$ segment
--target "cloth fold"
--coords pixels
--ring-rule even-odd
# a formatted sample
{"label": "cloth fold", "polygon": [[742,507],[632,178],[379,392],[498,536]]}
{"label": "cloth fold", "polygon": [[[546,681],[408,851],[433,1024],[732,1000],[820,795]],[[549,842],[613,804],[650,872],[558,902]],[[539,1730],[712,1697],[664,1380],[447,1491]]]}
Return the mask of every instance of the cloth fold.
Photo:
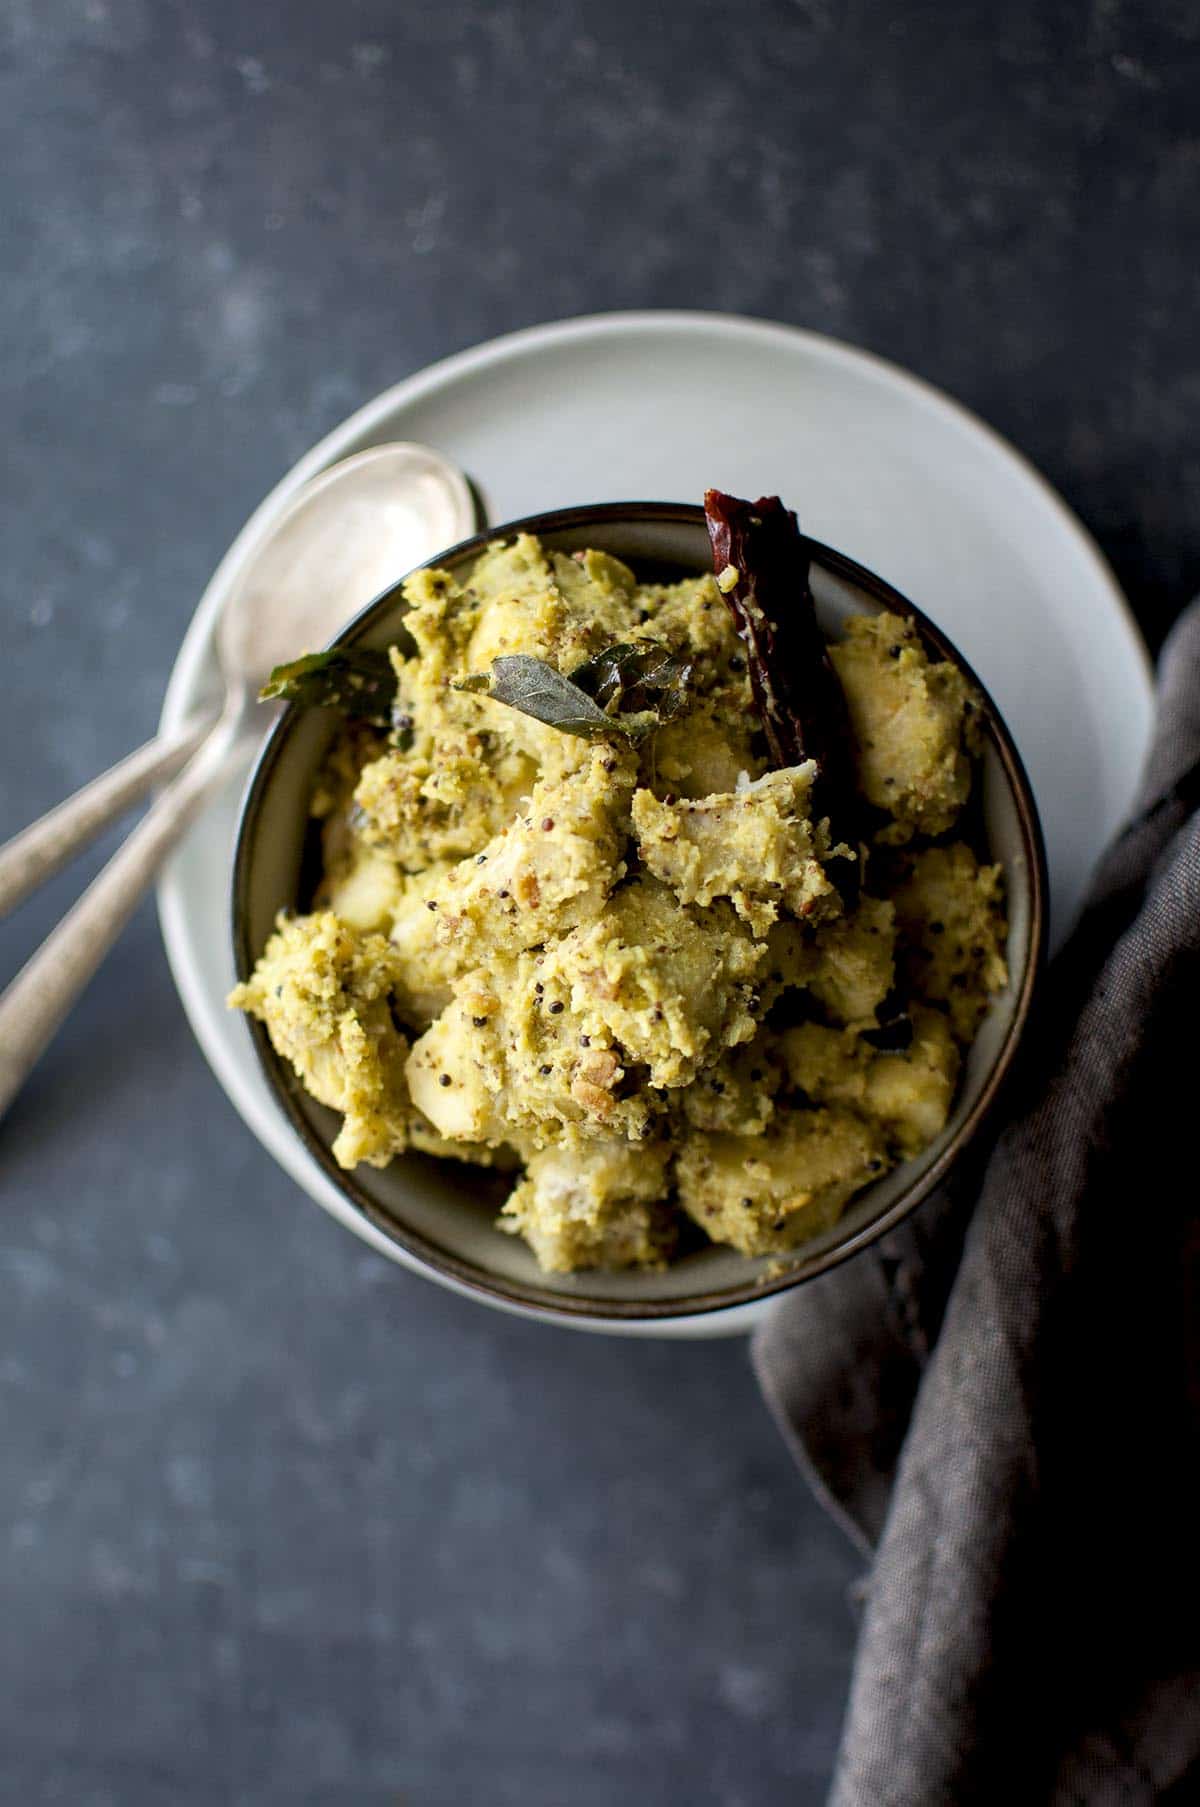
{"label": "cloth fold", "polygon": [[1079,926],[1048,974],[996,1141],[889,1238],[783,1300],[756,1338],[754,1361],[767,1401],[818,1492],[874,1558],[832,1797],[833,1807],[936,1807],[940,1803],[1123,1803],[1200,1799],[1200,1243],[1198,1040],[1200,1009],[1200,598],[1179,621],[1160,660],[1158,725],[1137,814],[1105,858]]}

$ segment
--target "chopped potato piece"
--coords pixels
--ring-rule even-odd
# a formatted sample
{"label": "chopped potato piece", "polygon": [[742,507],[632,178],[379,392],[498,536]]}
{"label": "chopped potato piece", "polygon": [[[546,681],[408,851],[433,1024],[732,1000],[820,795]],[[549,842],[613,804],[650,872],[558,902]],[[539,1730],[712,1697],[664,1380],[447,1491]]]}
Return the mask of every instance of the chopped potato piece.
{"label": "chopped potato piece", "polygon": [[961,1059],[945,1016],[938,1011],[913,1008],[913,1039],[907,1050],[880,1050],[869,1063],[864,1104],[867,1112],[883,1125],[898,1152],[906,1159],[916,1156],[940,1134],[950,1116]]}
{"label": "chopped potato piece", "polygon": [[651,739],[643,759],[642,783],[660,797],[673,795],[693,800],[735,791],[742,780],[759,778],[765,769],[764,762],[752,752],[753,718],[748,706],[740,715],[718,710],[713,699],[702,698],[694,709],[663,726]]}
{"label": "chopped potato piece", "polygon": [[290,1061],[306,1089],[318,1101],[344,1113],[344,1124],[332,1148],[341,1166],[351,1168],[361,1161],[381,1167],[408,1145],[409,1101],[404,1079],[408,1042],[393,1019],[394,998],[404,985],[402,969],[390,944],[379,935],[358,935],[329,911],[280,922],[250,980],[236,988],[229,1002],[262,1020],[279,1055]]}
{"label": "chopped potato piece", "polygon": [[894,910],[889,901],[863,895],[852,914],[821,924],[815,932],[812,958],[803,983],[836,1023],[867,1028],[875,1024],[878,1010],[894,983]]}
{"label": "chopped potato piece", "polygon": [[484,954],[516,954],[594,920],[624,873],[625,824],[636,770],[633,754],[600,743],[591,749],[585,766],[568,778],[536,784],[523,812],[473,856],[447,872],[429,901],[438,912],[439,939],[456,948],[460,964],[469,964]]}
{"label": "chopped potato piece", "polygon": [[682,903],[706,907],[717,898],[727,898],[756,935],[763,936],[783,908],[798,919],[840,909],[840,899],[821,861],[830,854],[825,823],[813,825],[808,811],[816,765],[812,763],[773,772],[732,792],[700,799],[665,803],[645,789],[634,792],[631,815],[646,868],[671,887]]}
{"label": "chopped potato piece", "polygon": [[643,1089],[626,1088],[627,1059],[610,1037],[594,1025],[590,1034],[570,997],[570,982],[549,953],[521,955],[515,962],[471,972],[457,983],[453,1000],[414,1047],[407,1068],[412,1097],[440,1134],[499,1143],[519,1132],[525,1145],[540,1148],[564,1136],[643,1138],[653,1133],[651,1119],[665,1108],[661,1100]]}
{"label": "chopped potato piece", "polygon": [[[576,639],[587,648],[579,660],[631,636],[638,621],[637,582],[632,570],[620,560],[599,550],[587,550],[572,554],[554,552],[549,556],[553,577],[573,625]],[[574,660],[560,664],[560,669],[569,671]]]}
{"label": "chopped potato piece", "polygon": [[475,565],[470,585],[481,606],[467,654],[467,667],[472,672],[484,671],[500,656],[532,651],[567,673],[604,647],[628,637],[636,621],[633,574],[617,560],[601,553],[586,553],[577,558],[559,553],[547,554],[533,536],[521,535],[510,543],[489,549]]}
{"label": "chopped potato piece", "polygon": [[406,882],[393,910],[389,936],[401,963],[406,983],[398,1005],[405,1024],[416,1031],[426,1028],[446,1006],[451,997],[453,984],[464,968],[456,949],[441,938],[436,904],[446,873],[455,868],[439,866]]}
{"label": "chopped potato piece", "polygon": [[643,877],[615,891],[601,918],[547,950],[547,967],[565,981],[584,1032],[618,1042],[630,1061],[646,1068],[644,1084],[653,1088],[688,1084],[704,1062],[715,1060],[724,1049],[750,1039],[757,1027],[755,982],[764,954],[726,904],[715,904],[700,916],[681,909],[665,885]]}
{"label": "chopped potato piece", "polygon": [[679,1095],[685,1124],[695,1129],[726,1132],[745,1137],[762,1134],[776,1113],[775,1095],[785,1072],[775,1037],[765,1033],[723,1055],[714,1065],[705,1068]]}
{"label": "chopped potato piece", "polygon": [[499,758],[489,751],[480,732],[441,733],[427,754],[393,750],[363,769],[355,794],[361,839],[408,871],[420,872],[436,861],[463,857],[505,827],[532,786],[538,768],[524,752],[511,752]]}
{"label": "chopped potato piece", "polygon": [[894,913],[890,902],[863,894],[849,915],[833,917],[814,926],[783,919],[773,925],[767,937],[766,977],[761,991],[768,1010],[789,993],[802,1006],[805,993],[834,1023],[866,1029],[876,1025],[878,1009],[895,984]]}
{"label": "chopped potato piece", "polygon": [[986,1009],[989,996],[1004,989],[1009,979],[1004,950],[1007,928],[1003,913],[1003,875],[999,865],[980,866],[965,843],[942,847],[932,847],[912,856],[906,875],[893,894],[906,976],[914,994],[945,1005],[959,1042],[967,1043],[973,1036]]}
{"label": "chopped potato piece", "polygon": [[765,1133],[756,1137],[696,1134],[684,1143],[676,1166],[680,1203],[712,1240],[731,1245],[748,1256],[785,1251],[834,1224],[851,1195],[885,1170],[887,1152],[879,1129],[852,1111],[835,1108],[796,1110],[777,1117]]}
{"label": "chopped potato piece", "polygon": [[856,743],[859,784],[866,799],[893,819],[880,839],[906,842],[915,832],[936,835],[950,828],[969,795],[972,771],[968,754],[975,703],[965,678],[955,665],[928,659],[912,621],[888,613],[849,619],[843,639],[831,645],[829,653],[846,697]]}
{"label": "chopped potato piece", "polygon": [[732,619],[717,590],[714,576],[707,574],[670,584],[646,584],[639,587],[636,597],[644,623],[642,630],[668,646],[674,652],[688,652],[702,661],[705,672],[726,672],[732,659],[740,659],[743,651]]}
{"label": "chopped potato piece", "polygon": [[403,877],[395,860],[359,843],[350,857],[326,875],[318,894],[317,903],[334,913],[350,927],[363,933],[387,931],[400,905],[404,886]]}
{"label": "chopped potato piece", "polygon": [[912,1010],[912,1039],[907,1047],[878,1049],[854,1033],[808,1022],[786,1032],[779,1040],[790,1082],[813,1103],[849,1105],[882,1125],[892,1146],[905,1159],[915,1155],[940,1133],[948,1118],[959,1070],[959,1055],[946,1017],[935,1009]]}
{"label": "chopped potato piece", "polygon": [[544,1271],[567,1272],[590,1268],[664,1268],[678,1236],[674,1214],[664,1202],[670,1147],[667,1143],[633,1145],[618,1139],[576,1148],[554,1148],[530,1154],[525,1178],[516,1186],[501,1214],[498,1227],[525,1236]]}
{"label": "chopped potato piece", "polygon": [[504,1066],[494,1036],[485,1020],[478,1035],[468,1033],[473,1025],[472,1004],[462,996],[455,996],[414,1046],[407,1062],[406,1077],[413,1102],[432,1125],[438,1136],[472,1143],[504,1140],[508,1128],[504,1107]]}

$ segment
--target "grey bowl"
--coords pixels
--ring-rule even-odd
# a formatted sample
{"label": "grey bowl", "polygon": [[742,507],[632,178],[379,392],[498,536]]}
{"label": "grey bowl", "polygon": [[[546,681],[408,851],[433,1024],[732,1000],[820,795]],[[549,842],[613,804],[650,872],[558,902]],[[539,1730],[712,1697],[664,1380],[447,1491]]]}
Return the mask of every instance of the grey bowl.
{"label": "grey bowl", "polygon": [[[949,1172],[977,1131],[1004,1082],[1028,1020],[1043,954],[1046,920],[1046,873],[1041,829],[1026,774],[999,712],[962,656],[920,610],[884,581],[835,550],[811,541],[813,588],[822,625],[831,632],[846,615],[888,609],[913,617],[930,651],[962,667],[983,698],[984,752],[980,776],[983,831],[990,856],[1005,868],[1009,914],[1010,988],[995,1000],[966,1061],[958,1101],[944,1132],[923,1153],[853,1199],[837,1226],[802,1246],[782,1273],[772,1273],[768,1258],[748,1259],[715,1244],[686,1254],[664,1273],[543,1275],[524,1243],[493,1228],[505,1186],[481,1170],[410,1153],[383,1169],[341,1170],[331,1156],[338,1116],[308,1097],[257,1022],[247,1022],[270,1087],[295,1132],[341,1193],[415,1264],[496,1302],[579,1321],[664,1320],[720,1311],[786,1290],[858,1252],[901,1221]],[[242,804],[232,886],[234,953],[239,978],[248,977],[281,908],[299,906],[312,874],[307,806],[314,775],[338,723],[329,714],[290,708],[283,714],[264,747]],[[702,509],[683,504],[613,503],[562,510],[510,523],[461,543],[428,563],[455,571],[469,565],[489,539],[529,530],[555,549],[602,548],[641,569],[683,574],[712,568]],[[378,648],[405,638],[399,582],[366,607],[335,641]]]}

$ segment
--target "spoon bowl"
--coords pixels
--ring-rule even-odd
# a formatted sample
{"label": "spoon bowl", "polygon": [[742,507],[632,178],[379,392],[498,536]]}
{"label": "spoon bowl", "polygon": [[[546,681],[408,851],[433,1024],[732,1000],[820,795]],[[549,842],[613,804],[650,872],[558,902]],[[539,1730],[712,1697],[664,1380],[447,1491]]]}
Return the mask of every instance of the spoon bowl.
{"label": "spoon bowl", "polygon": [[226,682],[239,681],[256,693],[274,666],[324,646],[345,622],[354,607],[377,594],[400,572],[413,568],[439,548],[465,537],[475,525],[476,509],[470,488],[463,474],[431,449],[413,443],[397,442],[369,448],[327,469],[303,487],[284,511],[248,548],[217,627],[217,651]]}

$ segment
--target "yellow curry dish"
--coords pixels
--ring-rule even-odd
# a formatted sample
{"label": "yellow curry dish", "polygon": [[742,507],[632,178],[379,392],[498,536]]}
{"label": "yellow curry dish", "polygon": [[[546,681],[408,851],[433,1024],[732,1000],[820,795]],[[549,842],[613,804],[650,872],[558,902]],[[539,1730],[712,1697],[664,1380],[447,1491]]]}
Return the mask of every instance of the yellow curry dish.
{"label": "yellow curry dish", "polygon": [[893,612],[850,618],[828,645],[816,621],[804,538],[776,497],[748,503],[712,491],[705,499],[715,570],[675,582],[646,581],[604,551],[556,552],[527,534],[489,544],[465,576],[424,568],[405,582],[407,642],[385,654],[340,647],[280,669],[266,693],[337,710],[343,719],[311,800],[322,844],[322,877],[307,914],[285,913],[233,1005],[256,1016],[311,1096],[343,1116],[333,1152],[341,1166],[385,1165],[409,1149],[502,1170],[513,1180],[498,1226],[525,1239],[545,1271],[662,1266],[703,1236],[751,1256],[782,1255],[834,1223],[851,1197],[937,1138],[954,1104],[961,1063],[993,996],[1007,985],[1002,869],[981,859],[973,791],[982,738],[980,703],[958,665],[931,658],[913,622]]}

